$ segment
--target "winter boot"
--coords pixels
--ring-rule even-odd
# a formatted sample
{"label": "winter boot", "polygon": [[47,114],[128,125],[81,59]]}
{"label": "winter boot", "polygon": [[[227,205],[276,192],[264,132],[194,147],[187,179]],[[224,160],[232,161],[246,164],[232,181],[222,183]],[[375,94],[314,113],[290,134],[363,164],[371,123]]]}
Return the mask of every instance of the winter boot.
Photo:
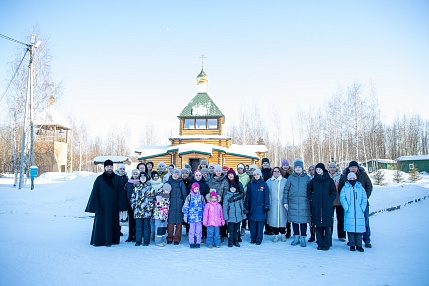
{"label": "winter boot", "polygon": [[285,234],[281,234],[281,240],[282,242],[286,242],[286,235]]}
{"label": "winter boot", "polygon": [[155,233],[153,232],[151,232],[150,237],[150,241],[154,241],[155,239]]}
{"label": "winter boot", "polygon": [[309,242],[314,242],[315,240],[315,234],[313,233],[311,233],[311,235],[308,241]]}
{"label": "winter boot", "polygon": [[299,244],[300,242],[300,237],[299,235],[295,235],[293,236],[293,240],[291,244],[291,245],[295,246]]}
{"label": "winter boot", "polygon": [[300,236],[300,243],[302,247],[306,247],[307,246],[306,237],[307,236]]}
{"label": "winter boot", "polygon": [[279,241],[279,236],[278,235],[274,235],[273,240],[271,240],[275,243]]}
{"label": "winter boot", "polygon": [[244,236],[245,234],[245,228],[241,228],[240,236]]}
{"label": "winter boot", "polygon": [[360,252],[364,252],[364,249],[361,247],[356,247],[356,249]]}

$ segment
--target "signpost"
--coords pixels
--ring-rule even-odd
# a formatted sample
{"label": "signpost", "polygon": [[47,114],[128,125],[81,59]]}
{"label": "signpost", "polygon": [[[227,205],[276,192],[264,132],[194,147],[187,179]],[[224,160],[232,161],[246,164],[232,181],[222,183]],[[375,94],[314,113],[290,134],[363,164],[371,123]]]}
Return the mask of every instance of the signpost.
{"label": "signpost", "polygon": [[30,166],[30,170],[31,186],[31,190],[35,189],[34,188],[34,181],[35,177],[39,176],[38,175],[38,167],[36,166]]}

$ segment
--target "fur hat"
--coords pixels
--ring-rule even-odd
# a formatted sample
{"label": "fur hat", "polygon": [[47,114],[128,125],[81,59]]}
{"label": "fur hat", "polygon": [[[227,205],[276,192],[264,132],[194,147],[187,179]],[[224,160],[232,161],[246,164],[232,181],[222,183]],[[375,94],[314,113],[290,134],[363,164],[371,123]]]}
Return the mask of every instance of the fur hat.
{"label": "fur hat", "polygon": [[149,181],[150,179],[149,175],[145,172],[141,172],[139,176],[140,179],[143,175],[146,179],[146,181]]}
{"label": "fur hat", "polygon": [[235,176],[236,176],[236,172],[231,168],[227,171],[227,175],[232,174]]}
{"label": "fur hat", "polygon": [[159,173],[156,171],[151,171],[151,178],[153,179],[155,175],[158,175],[159,177]]}
{"label": "fur hat", "polygon": [[286,166],[290,166],[290,164],[288,160],[287,159],[283,159],[281,165],[284,166],[285,165]]}
{"label": "fur hat", "polygon": [[191,190],[194,194],[195,193],[194,190],[196,188],[198,188],[199,190],[200,186],[199,183],[195,182],[191,185]]}
{"label": "fur hat", "polygon": [[253,176],[257,174],[260,174],[258,175],[262,176],[262,173],[260,169],[257,169],[253,171]]}
{"label": "fur hat", "polygon": [[162,185],[162,189],[167,191],[171,191],[172,188],[170,184],[169,183],[165,183]]}
{"label": "fur hat", "polygon": [[125,165],[123,164],[119,164],[118,166],[118,170],[122,168],[125,170]]}
{"label": "fur hat", "polygon": [[220,165],[216,165],[214,169],[216,173],[216,171],[222,171],[222,167]]}
{"label": "fur hat", "polygon": [[229,169],[229,167],[227,166],[222,166],[222,170],[224,171],[224,170],[228,171]]}
{"label": "fur hat", "polygon": [[302,159],[298,158],[296,158],[293,163],[294,169],[299,166],[300,167],[303,169],[304,169],[304,163]]}
{"label": "fur hat", "polygon": [[359,165],[357,161],[352,161],[349,163],[349,167],[356,166],[354,167],[359,167]]}
{"label": "fur hat", "polygon": [[318,168],[322,169],[324,173],[325,172],[327,171],[324,164],[323,163],[319,163],[317,164],[316,164],[315,168],[317,169]]}
{"label": "fur hat", "polygon": [[158,162],[158,168],[157,166],[158,170],[162,165],[165,169],[166,168],[166,164],[164,162],[160,162],[159,164]]}
{"label": "fur hat", "polygon": [[239,188],[237,183],[236,182],[231,182],[233,183],[230,183],[229,188],[230,190],[233,186],[238,192],[238,188]]}
{"label": "fur hat", "polygon": [[328,167],[333,167],[337,168],[337,166],[335,162],[330,162],[332,163],[329,163]]}
{"label": "fur hat", "polygon": [[200,165],[207,165],[207,161],[205,160],[201,160],[200,163]]}
{"label": "fur hat", "polygon": [[237,169],[238,169],[240,168],[245,169],[245,166],[241,163],[237,165]]}
{"label": "fur hat", "polygon": [[109,166],[113,166],[113,161],[109,159],[107,159],[104,163],[104,167]]}
{"label": "fur hat", "polygon": [[266,162],[266,163],[270,163],[268,158],[262,158],[262,164]]}
{"label": "fur hat", "polygon": [[172,174],[178,174],[179,178],[181,175],[181,170],[176,168],[172,171]]}
{"label": "fur hat", "polygon": [[356,174],[352,172],[350,172],[347,176],[347,178],[348,180],[353,179],[357,179]]}

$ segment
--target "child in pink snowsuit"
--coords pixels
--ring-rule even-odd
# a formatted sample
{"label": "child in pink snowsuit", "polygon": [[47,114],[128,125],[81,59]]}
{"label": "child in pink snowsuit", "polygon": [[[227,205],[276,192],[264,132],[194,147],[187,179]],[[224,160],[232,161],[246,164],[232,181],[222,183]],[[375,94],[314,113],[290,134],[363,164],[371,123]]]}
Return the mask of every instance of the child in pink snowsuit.
{"label": "child in pink snowsuit", "polygon": [[217,194],[215,189],[211,189],[209,194],[206,197],[208,202],[204,209],[203,218],[203,222],[204,226],[207,226],[207,234],[206,243],[209,248],[212,248],[214,244],[219,249],[221,245],[220,232],[220,226],[225,224],[225,221],[223,217],[223,212],[222,207],[220,204],[221,198]]}

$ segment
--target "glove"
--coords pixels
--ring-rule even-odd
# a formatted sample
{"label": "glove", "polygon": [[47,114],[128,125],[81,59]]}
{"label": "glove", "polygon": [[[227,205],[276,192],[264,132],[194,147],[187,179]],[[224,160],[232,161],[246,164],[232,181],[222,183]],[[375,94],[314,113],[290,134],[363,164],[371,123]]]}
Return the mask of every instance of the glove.
{"label": "glove", "polygon": [[284,204],[285,209],[288,210],[288,204]]}
{"label": "glove", "polygon": [[186,224],[188,220],[188,219],[186,215],[183,219]]}

